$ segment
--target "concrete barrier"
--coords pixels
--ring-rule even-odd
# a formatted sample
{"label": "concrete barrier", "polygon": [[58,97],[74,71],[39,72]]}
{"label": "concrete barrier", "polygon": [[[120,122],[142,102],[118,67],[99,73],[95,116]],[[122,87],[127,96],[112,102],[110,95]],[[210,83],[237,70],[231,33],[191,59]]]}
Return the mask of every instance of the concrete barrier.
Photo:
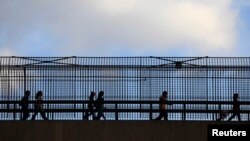
{"label": "concrete barrier", "polygon": [[182,121],[117,121],[0,121],[0,141],[207,141],[207,124],[213,124],[213,122]]}

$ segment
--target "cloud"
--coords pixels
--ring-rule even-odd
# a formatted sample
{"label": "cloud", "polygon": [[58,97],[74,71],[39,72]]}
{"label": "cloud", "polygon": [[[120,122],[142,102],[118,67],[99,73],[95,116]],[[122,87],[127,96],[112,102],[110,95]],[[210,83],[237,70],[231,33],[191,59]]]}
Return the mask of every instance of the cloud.
{"label": "cloud", "polygon": [[0,54],[0,56],[13,56],[15,53],[16,52],[11,49],[13,48],[7,47],[1,47]]}
{"label": "cloud", "polygon": [[[236,9],[231,8],[232,0],[135,0],[74,0],[70,1],[64,0],[50,0],[44,1],[24,0],[22,1],[16,0],[10,1],[0,1],[0,37],[4,40],[0,40],[0,50],[6,50],[7,45],[9,50],[16,50],[12,54],[21,55],[42,55],[40,56],[55,55],[102,56],[153,55],[170,55],[174,56],[179,54],[188,55],[215,55],[224,56],[232,53],[237,42],[237,34],[238,14]],[[173,53],[173,50],[179,50],[179,53]]]}

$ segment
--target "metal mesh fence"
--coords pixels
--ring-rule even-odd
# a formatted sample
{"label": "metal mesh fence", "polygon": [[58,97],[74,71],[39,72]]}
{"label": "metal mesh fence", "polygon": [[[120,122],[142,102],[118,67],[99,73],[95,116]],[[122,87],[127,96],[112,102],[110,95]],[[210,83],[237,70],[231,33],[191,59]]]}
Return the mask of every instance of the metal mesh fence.
{"label": "metal mesh fence", "polygon": [[[57,100],[82,101],[87,100],[91,91],[98,92],[102,90],[105,94],[105,100],[116,101],[157,101],[164,90],[169,92],[168,101],[204,101],[204,104],[174,104],[168,107],[169,110],[231,110],[233,105],[227,104],[222,105],[214,104],[206,104],[210,101],[217,102],[231,102],[234,93],[239,93],[241,101],[250,102],[250,58],[246,57],[149,57],[53,57],[19,57],[13,56],[11,57],[0,57],[0,101],[16,101],[20,100],[26,90],[31,90],[31,100],[34,100],[35,93],[40,90],[43,90],[45,100]],[[183,113],[177,112],[169,112],[169,120],[214,120],[218,114],[210,112],[204,113],[186,113],[183,119]],[[108,109],[151,109],[158,109],[158,104],[139,104],[105,104]],[[51,112],[46,115],[56,120],[64,119],[65,120],[77,120],[82,119],[83,114],[80,112]],[[146,120],[150,119],[149,114],[145,112],[122,112],[118,114],[120,120]],[[76,103],[71,104],[63,103],[61,104],[46,104],[44,108],[51,109],[83,109],[87,107],[86,104]],[[0,120],[10,120],[14,119],[13,113],[5,112],[0,112]],[[18,105],[5,104],[1,104],[0,109],[19,109]],[[107,119],[111,120],[115,119],[115,113],[105,112]],[[242,113],[242,120],[249,120],[249,113]],[[242,110],[249,111],[250,109],[248,104],[240,106]],[[154,112],[151,118],[158,116],[158,112]],[[16,113],[18,118],[21,113]]]}

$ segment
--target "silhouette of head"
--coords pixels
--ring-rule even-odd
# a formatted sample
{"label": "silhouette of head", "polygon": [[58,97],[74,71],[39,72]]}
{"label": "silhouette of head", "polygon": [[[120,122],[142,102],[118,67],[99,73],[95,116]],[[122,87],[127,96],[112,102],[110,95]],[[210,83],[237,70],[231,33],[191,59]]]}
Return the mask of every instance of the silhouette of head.
{"label": "silhouette of head", "polygon": [[93,98],[96,94],[96,93],[92,91],[90,95],[90,98]]}
{"label": "silhouette of head", "polygon": [[39,96],[40,98],[43,94],[43,92],[42,91],[38,91],[36,95],[36,99],[38,99]]}
{"label": "silhouette of head", "polygon": [[236,92],[233,96],[233,99],[236,100],[239,98],[239,94],[237,93]]}
{"label": "silhouette of head", "polygon": [[168,92],[167,91],[163,91],[162,96],[166,98],[167,98]]}
{"label": "silhouette of head", "polygon": [[30,91],[28,90],[26,91],[25,92],[24,96],[27,97],[31,96],[30,95]]}
{"label": "silhouette of head", "polygon": [[103,97],[104,96],[104,92],[102,91],[100,91],[98,95],[98,97]]}

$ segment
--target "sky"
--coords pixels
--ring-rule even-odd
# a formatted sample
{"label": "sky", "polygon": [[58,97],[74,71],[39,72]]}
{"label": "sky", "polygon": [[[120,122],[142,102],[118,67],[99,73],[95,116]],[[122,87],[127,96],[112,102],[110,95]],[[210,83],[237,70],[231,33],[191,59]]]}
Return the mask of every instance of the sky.
{"label": "sky", "polygon": [[0,56],[212,56],[241,56],[248,57],[250,44],[250,0],[0,0]]}

